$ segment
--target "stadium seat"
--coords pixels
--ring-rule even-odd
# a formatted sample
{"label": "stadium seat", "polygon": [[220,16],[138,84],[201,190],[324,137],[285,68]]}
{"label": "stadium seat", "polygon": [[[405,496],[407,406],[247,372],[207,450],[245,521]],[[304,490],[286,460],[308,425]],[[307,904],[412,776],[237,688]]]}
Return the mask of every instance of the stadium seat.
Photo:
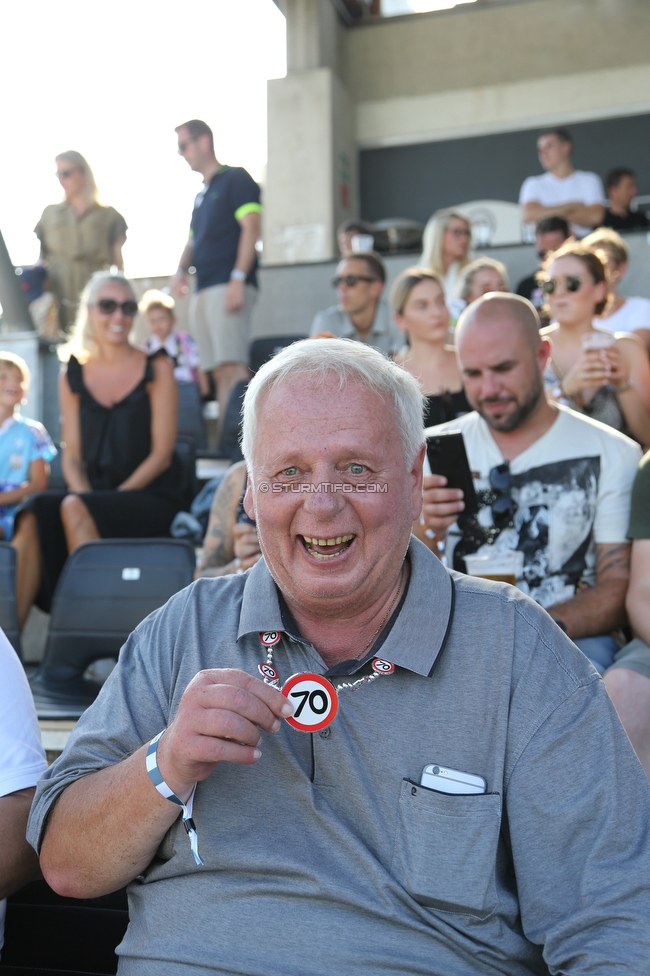
{"label": "stadium seat", "polygon": [[197,383],[184,382],[186,383],[178,383],[178,411],[177,434],[192,437],[197,451],[204,451],[207,446],[207,437],[203,413],[203,407],[200,390]]}
{"label": "stadium seat", "polygon": [[256,339],[250,344],[249,351],[249,365],[253,374],[257,372],[261,366],[282,349],[296,341],[307,338],[307,335],[277,335]]}
{"label": "stadium seat", "polygon": [[22,661],[22,652],[15,597],[16,575],[16,550],[9,542],[4,541],[0,543],[0,626]]}
{"label": "stadium seat", "polygon": [[173,539],[107,539],[83,544],[69,556],[55,590],[43,662],[30,682],[39,718],[78,718],[94,699],[100,686],[84,677],[85,670],[95,661],[106,658],[117,658],[120,648],[133,629],[150,613],[193,580],[196,553],[189,542]]}
{"label": "stadium seat", "polygon": [[123,937],[128,923],[126,891],[122,889],[101,898],[81,900],[59,896],[42,880],[25,886],[8,899],[4,944],[0,972],[6,976],[73,976],[102,976],[116,973],[118,960],[114,950]]}

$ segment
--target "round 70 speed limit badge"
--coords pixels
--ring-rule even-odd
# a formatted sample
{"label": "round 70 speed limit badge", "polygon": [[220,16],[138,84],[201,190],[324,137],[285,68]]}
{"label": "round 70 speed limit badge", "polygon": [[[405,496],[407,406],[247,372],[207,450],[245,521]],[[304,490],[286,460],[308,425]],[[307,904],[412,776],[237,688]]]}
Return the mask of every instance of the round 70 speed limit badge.
{"label": "round 70 speed limit badge", "polygon": [[290,700],[294,706],[294,714],[286,719],[287,723],[297,730],[305,732],[316,732],[328,726],[336,717],[338,710],[338,697],[335,687],[325,678],[315,673],[305,672],[292,675],[281,689],[282,694]]}

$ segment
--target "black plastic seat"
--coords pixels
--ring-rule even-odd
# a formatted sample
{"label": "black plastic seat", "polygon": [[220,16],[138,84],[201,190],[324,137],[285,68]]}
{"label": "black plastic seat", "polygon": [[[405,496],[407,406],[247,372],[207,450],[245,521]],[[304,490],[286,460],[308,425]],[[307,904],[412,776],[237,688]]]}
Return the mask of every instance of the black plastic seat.
{"label": "black plastic seat", "polygon": [[174,539],[108,539],[84,544],[74,551],[67,560],[53,598],[49,630],[42,664],[30,682],[38,716],[42,718],[77,718],[97,696],[99,685],[84,678],[84,672],[96,659],[117,658],[121,647],[130,633],[145,617],[192,581],[195,565],[195,554],[190,542]]}
{"label": "black plastic seat", "polygon": [[183,488],[185,493],[189,493],[192,500],[195,498],[199,490],[198,482],[196,472],[196,463],[197,453],[195,441],[191,436],[178,434],[176,438],[175,445],[175,452],[178,456],[182,464],[183,470]]}
{"label": "black plastic seat", "polygon": [[15,592],[16,584],[16,551],[10,543],[5,541],[0,541],[0,626],[22,661],[22,652],[19,627],[16,606]]}
{"label": "black plastic seat", "polygon": [[0,973],[9,976],[77,976],[102,976],[116,973],[118,960],[114,950],[123,938],[128,922],[127,902],[125,888],[101,898],[80,900],[59,896],[42,880],[25,886],[8,899],[4,946],[0,966]]}
{"label": "black plastic seat", "polygon": [[197,383],[186,382],[178,384],[178,402],[177,435],[192,436],[197,452],[207,448],[207,436],[203,413],[203,405],[200,390]]}
{"label": "black plastic seat", "polygon": [[282,349],[299,340],[307,338],[306,335],[298,334],[300,335],[284,335],[270,336],[253,340],[250,345],[249,350],[249,365],[252,373],[256,373],[260,367]]}

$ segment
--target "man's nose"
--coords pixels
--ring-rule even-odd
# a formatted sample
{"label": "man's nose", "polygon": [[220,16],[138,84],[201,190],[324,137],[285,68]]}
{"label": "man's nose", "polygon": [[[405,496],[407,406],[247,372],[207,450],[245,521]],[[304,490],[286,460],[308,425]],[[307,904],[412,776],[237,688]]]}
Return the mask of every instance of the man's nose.
{"label": "man's nose", "polygon": [[487,371],[482,378],[482,395],[484,398],[497,396],[501,390],[501,383],[498,374]]}

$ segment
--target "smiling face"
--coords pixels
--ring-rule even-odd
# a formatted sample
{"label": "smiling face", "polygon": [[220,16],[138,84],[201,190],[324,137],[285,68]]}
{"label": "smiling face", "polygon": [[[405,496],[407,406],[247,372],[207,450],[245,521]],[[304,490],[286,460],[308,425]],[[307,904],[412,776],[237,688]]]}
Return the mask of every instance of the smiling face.
{"label": "smiling face", "polygon": [[[561,325],[576,326],[591,322],[597,305],[604,300],[607,293],[607,285],[603,282],[595,282],[586,264],[576,256],[567,255],[552,262],[548,269],[547,278],[555,281],[555,290],[546,296],[552,318]],[[579,279],[579,287],[577,291],[569,291],[566,286],[568,277]]]}
{"label": "smiling face", "polygon": [[[99,347],[105,344],[112,346],[128,343],[128,339],[133,323],[134,315],[125,315],[121,307],[124,302],[133,301],[133,296],[128,288],[118,281],[105,281],[99,287],[88,309],[88,314],[94,338]],[[102,311],[99,302],[103,299],[112,299],[119,304],[113,312],[109,313]]]}
{"label": "smiling face", "polygon": [[20,371],[17,367],[10,363],[0,362],[0,408],[4,408],[5,411],[12,411],[25,398],[27,391],[27,385],[24,381]]}
{"label": "smiling face", "polygon": [[395,320],[399,327],[409,334],[412,338],[432,342],[442,342],[446,340],[449,324],[449,312],[445,302],[445,297],[441,287],[435,280],[425,279],[416,284],[410,292],[404,304],[402,314],[395,314]]}
{"label": "smiling face", "polygon": [[[338,378],[331,377],[318,386],[308,379],[290,380],[268,393],[260,404],[257,436],[245,501],[246,512],[256,519],[261,549],[270,571],[289,603],[324,617],[361,609],[371,604],[382,588],[393,584],[408,546],[412,521],[420,514],[422,455],[407,469],[393,407],[359,382],[338,390]],[[302,485],[320,487],[319,491],[299,489]],[[272,487],[266,492],[259,490],[262,482]],[[386,488],[382,491],[368,490],[369,485]]]}

